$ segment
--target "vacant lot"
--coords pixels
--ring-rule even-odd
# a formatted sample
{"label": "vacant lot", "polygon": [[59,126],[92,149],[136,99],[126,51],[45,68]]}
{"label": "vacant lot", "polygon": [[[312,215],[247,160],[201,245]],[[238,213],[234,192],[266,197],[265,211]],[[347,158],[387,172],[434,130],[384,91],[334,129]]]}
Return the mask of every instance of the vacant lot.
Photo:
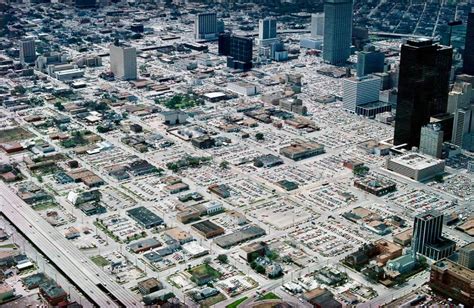
{"label": "vacant lot", "polygon": [[35,135],[20,127],[16,127],[11,129],[0,130],[0,143],[4,143],[16,141],[19,141],[31,138]]}

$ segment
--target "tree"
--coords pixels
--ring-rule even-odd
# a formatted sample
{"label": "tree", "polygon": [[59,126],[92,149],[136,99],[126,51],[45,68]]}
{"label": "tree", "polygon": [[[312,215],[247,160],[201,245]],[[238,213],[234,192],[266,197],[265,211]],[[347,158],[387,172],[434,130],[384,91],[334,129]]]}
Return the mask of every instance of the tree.
{"label": "tree", "polygon": [[255,271],[260,274],[265,274],[266,272],[265,268],[262,265],[258,264],[257,265],[255,268]]}
{"label": "tree", "polygon": [[255,135],[256,140],[260,140],[259,141],[264,139],[264,137],[263,133],[260,133],[260,132]]}
{"label": "tree", "polygon": [[217,258],[218,261],[225,264],[228,263],[228,259],[227,255],[223,254],[219,254]]}
{"label": "tree", "polygon": [[210,264],[211,260],[211,259],[212,258],[208,257],[204,259],[203,263],[207,265]]}
{"label": "tree", "polygon": [[229,162],[227,161],[222,161],[219,166],[221,169],[228,169],[229,167]]}
{"label": "tree", "polygon": [[62,103],[58,101],[59,102],[57,102],[53,105],[60,111],[64,111],[65,109],[65,108],[62,104]]}
{"label": "tree", "polygon": [[354,175],[359,176],[364,176],[369,172],[369,168],[367,166],[361,165],[362,166],[358,166],[354,167],[353,172]]}
{"label": "tree", "polygon": [[435,181],[439,183],[443,183],[444,181],[443,175],[441,174],[439,174],[435,176],[434,179]]}
{"label": "tree", "polygon": [[26,87],[25,89],[22,85],[18,85],[16,86],[15,86],[11,92],[12,95],[22,95],[26,93]]}

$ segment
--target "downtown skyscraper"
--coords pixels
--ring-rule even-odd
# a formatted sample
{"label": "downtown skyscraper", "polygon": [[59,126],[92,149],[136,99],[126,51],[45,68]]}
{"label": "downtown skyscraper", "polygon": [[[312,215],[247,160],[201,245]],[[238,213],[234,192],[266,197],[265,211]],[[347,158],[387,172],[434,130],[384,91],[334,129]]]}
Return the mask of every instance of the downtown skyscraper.
{"label": "downtown skyscraper", "polygon": [[407,144],[409,148],[414,146],[418,147],[420,142],[420,132],[422,127],[430,122],[430,117],[447,112],[447,105],[449,89],[449,83],[452,60],[452,48],[435,44],[430,40],[410,40],[402,45],[401,52],[396,118],[394,140],[394,145]]}
{"label": "downtown skyscraper", "polygon": [[326,62],[335,65],[339,65],[344,64],[350,55],[352,40],[352,29],[353,7],[353,0],[325,0],[324,7],[324,35],[323,58]]}
{"label": "downtown skyscraper", "polygon": [[470,12],[468,16],[467,28],[466,29],[465,48],[463,58],[463,71],[465,74],[474,75],[474,13]]}

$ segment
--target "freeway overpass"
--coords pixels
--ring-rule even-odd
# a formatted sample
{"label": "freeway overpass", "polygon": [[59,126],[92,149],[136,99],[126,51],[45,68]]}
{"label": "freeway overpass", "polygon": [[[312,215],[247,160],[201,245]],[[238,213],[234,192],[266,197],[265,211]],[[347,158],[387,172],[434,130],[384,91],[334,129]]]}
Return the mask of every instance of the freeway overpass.
{"label": "freeway overpass", "polygon": [[144,307],[138,296],[125,289],[117,283],[109,276],[105,273],[77,248],[13,192],[4,183],[0,183],[0,212],[13,225],[42,253],[85,295],[87,299],[97,307],[120,307],[135,308]]}

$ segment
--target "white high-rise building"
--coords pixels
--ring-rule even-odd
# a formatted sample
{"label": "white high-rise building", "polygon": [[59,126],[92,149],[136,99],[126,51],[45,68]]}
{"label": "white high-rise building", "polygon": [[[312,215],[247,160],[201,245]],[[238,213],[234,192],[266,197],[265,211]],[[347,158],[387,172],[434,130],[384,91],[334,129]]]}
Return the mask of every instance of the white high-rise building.
{"label": "white high-rise building", "polygon": [[216,13],[209,12],[207,13],[200,13],[196,15],[195,24],[195,40],[216,40],[218,37],[218,26],[217,17]]}
{"label": "white high-rise building", "polygon": [[137,70],[136,49],[133,47],[126,47],[114,45],[110,45],[110,68],[116,78],[124,80],[133,80],[137,79]]}
{"label": "white high-rise building", "polygon": [[363,77],[353,77],[344,79],[343,84],[343,108],[351,112],[356,112],[356,106],[358,106],[379,101],[379,95],[381,83],[381,78],[372,75],[368,75]]}
{"label": "white high-rise building", "polygon": [[323,36],[324,34],[324,13],[316,13],[311,15],[311,38],[318,38]]}
{"label": "white high-rise building", "polygon": [[259,28],[258,45],[265,46],[271,45],[273,43],[277,41],[277,22],[275,18],[267,18],[259,20]]}
{"label": "white high-rise building", "polygon": [[421,153],[429,155],[437,158],[441,158],[442,150],[443,139],[444,133],[438,125],[434,124],[430,124],[421,128],[420,137],[420,141],[419,150]]}
{"label": "white high-rise building", "polygon": [[20,62],[24,64],[25,63],[32,63],[35,61],[36,57],[35,42],[33,38],[27,38],[29,39],[21,40],[19,46]]}

